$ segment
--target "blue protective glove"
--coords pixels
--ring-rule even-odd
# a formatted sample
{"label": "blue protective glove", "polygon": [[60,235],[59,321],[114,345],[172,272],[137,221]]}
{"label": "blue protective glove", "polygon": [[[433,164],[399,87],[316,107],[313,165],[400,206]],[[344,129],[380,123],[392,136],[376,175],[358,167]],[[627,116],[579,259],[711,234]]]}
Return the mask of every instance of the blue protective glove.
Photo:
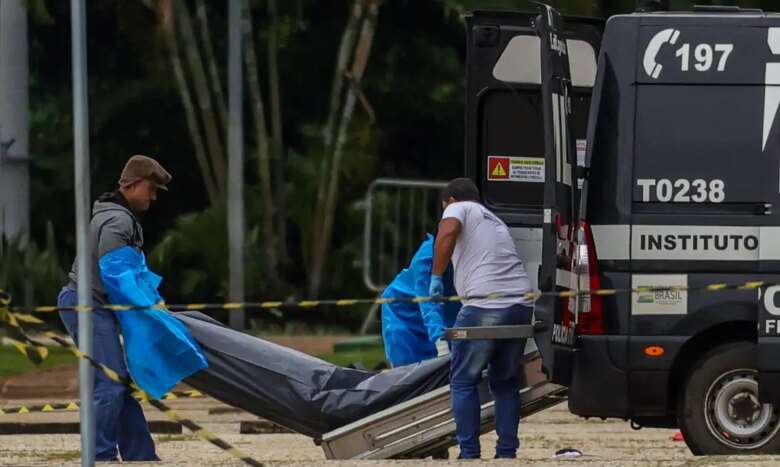
{"label": "blue protective glove", "polygon": [[440,297],[444,295],[444,290],[443,277],[440,275],[436,275],[432,274],[430,277],[429,296],[434,297]]}

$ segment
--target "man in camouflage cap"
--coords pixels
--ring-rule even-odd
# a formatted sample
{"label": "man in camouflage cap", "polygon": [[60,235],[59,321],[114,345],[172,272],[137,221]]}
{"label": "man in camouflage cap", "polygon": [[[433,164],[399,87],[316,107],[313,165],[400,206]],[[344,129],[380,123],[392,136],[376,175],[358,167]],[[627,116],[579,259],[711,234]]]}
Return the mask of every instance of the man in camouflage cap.
{"label": "man in camouflage cap", "polygon": [[[94,204],[90,226],[90,240],[93,246],[93,266],[92,285],[93,303],[98,306],[109,302],[100,277],[98,262],[103,255],[118,248],[128,246],[141,250],[143,243],[143,231],[138,219],[157,198],[157,190],[165,190],[172,177],[155,159],[141,155],[134,155],[127,162],[120,176],[118,190],[102,194]],[[124,386],[110,380],[101,372],[95,371],[94,398],[96,426],[96,461],[115,461],[120,454],[123,461],[150,461],[159,460],[141,407]],[[94,312],[94,358],[125,377],[128,375],[114,312],[106,309],[99,309]],[[69,277],[69,282],[58,295],[58,306],[63,307],[77,306],[78,259],[75,259]],[[78,341],[77,312],[61,311],[60,316],[70,335]]]}

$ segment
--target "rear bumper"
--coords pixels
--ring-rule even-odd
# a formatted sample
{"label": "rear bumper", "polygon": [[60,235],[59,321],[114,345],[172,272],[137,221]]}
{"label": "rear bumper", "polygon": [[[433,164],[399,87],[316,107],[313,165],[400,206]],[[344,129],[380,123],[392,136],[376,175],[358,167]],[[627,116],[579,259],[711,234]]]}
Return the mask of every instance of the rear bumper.
{"label": "rear bumper", "polygon": [[[578,348],[569,350],[571,365],[571,380],[568,403],[571,412],[582,417],[610,417],[627,418],[629,414],[629,387],[627,373],[627,336],[580,336]],[[556,352],[556,367],[559,362],[558,357],[563,349],[559,348]]]}

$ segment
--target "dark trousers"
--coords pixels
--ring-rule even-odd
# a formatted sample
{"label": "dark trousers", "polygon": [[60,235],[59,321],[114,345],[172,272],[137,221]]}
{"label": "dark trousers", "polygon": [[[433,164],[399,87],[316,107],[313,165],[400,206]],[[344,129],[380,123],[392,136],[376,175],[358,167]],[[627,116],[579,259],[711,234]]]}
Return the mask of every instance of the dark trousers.
{"label": "dark trousers", "polygon": [[[96,461],[105,461],[116,460],[119,453],[123,461],[152,461],[159,460],[155,452],[155,446],[150,434],[140,403],[132,397],[130,391],[123,385],[110,380],[100,371],[95,371],[94,386],[94,398],[96,433],[95,447]],[[93,357],[99,362],[116,371],[120,376],[127,377],[128,373],[125,363],[114,313],[109,310],[98,310],[93,313],[94,337],[94,346]],[[78,343],[78,323],[77,312],[68,312],[60,311],[60,317],[69,333]],[[62,289],[58,297],[58,306],[64,307],[77,306],[77,292],[66,287]]]}
{"label": "dark trousers", "polygon": [[[518,430],[520,411],[520,374],[526,339],[511,340],[453,340],[450,380],[453,412],[456,424],[457,438],[463,458],[479,458],[481,450],[479,441],[480,423],[480,405],[478,389],[483,370],[488,369],[489,386],[495,401],[495,417],[498,440],[496,448],[496,458],[514,458],[519,445]],[[531,324],[532,308],[518,304],[506,308],[490,309],[468,306],[461,308],[454,327],[466,327]]]}

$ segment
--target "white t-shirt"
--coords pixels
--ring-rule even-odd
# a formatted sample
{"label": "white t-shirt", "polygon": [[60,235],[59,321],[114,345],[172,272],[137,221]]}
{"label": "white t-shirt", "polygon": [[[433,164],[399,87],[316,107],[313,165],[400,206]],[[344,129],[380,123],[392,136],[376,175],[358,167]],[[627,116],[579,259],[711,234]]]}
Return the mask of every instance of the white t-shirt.
{"label": "white t-shirt", "polygon": [[[507,226],[495,215],[479,203],[466,201],[452,203],[443,212],[442,219],[455,218],[461,223],[462,229],[455,246],[452,258],[455,288],[458,294],[462,296],[485,295],[493,293],[500,293],[517,295],[531,292],[531,286],[526,270],[519,257]],[[516,298],[507,298],[466,300],[463,304],[485,308],[501,308],[517,304],[532,305],[532,300]]]}

